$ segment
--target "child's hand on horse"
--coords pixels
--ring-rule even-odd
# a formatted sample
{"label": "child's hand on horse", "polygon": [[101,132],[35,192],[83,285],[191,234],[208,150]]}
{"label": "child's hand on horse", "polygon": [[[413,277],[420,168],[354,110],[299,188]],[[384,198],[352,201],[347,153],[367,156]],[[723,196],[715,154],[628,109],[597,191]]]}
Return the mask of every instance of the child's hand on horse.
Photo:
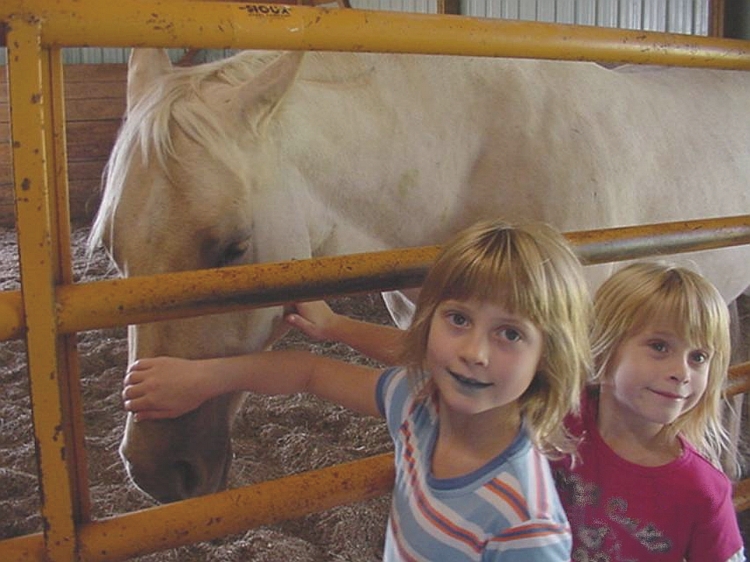
{"label": "child's hand on horse", "polygon": [[169,357],[140,359],[129,366],[124,381],[122,396],[125,409],[133,414],[135,421],[171,418],[178,417],[196,408],[214,394],[211,390],[211,378],[201,362]]}

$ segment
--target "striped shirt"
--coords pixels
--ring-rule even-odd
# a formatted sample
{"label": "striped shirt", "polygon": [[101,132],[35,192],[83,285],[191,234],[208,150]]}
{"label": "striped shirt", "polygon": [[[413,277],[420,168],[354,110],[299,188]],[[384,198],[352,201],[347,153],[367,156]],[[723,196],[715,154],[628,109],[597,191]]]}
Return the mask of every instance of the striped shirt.
{"label": "striped shirt", "polygon": [[438,431],[438,420],[434,400],[416,401],[404,369],[387,369],[381,377],[377,389],[378,406],[386,419],[395,447],[396,479],[386,537],[384,556],[386,562],[404,561],[451,562],[500,560],[504,562],[570,561],[571,530],[558,498],[547,460],[531,443],[525,431],[521,430],[511,445],[501,454],[476,471],[456,478],[438,479],[431,474],[430,461]]}

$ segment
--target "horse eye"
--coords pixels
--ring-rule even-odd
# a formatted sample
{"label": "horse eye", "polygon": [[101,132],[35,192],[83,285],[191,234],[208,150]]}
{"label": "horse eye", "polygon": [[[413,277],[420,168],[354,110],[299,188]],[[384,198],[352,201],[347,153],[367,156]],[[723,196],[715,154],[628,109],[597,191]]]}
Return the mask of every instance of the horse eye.
{"label": "horse eye", "polygon": [[244,240],[244,241],[232,243],[225,249],[219,261],[219,267],[231,265],[236,263],[244,256],[248,249],[249,245],[248,241]]}

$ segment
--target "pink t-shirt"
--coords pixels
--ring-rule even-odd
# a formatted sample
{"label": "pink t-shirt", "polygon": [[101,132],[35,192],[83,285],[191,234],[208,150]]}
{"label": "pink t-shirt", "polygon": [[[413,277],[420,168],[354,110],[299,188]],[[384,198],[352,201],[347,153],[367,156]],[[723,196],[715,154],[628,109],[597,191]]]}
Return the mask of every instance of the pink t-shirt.
{"label": "pink t-shirt", "polygon": [[569,459],[552,463],[558,491],[573,531],[573,561],[621,562],[675,561],[720,562],[729,560],[744,547],[732,501],[732,485],[727,476],[704,459],[688,442],[682,441],[683,453],[678,459],[660,467],[645,467],[623,460],[604,442],[596,428],[597,395],[587,391],[582,404],[582,418],[569,418],[567,425],[574,435],[584,436],[579,448],[580,460],[571,471]]}

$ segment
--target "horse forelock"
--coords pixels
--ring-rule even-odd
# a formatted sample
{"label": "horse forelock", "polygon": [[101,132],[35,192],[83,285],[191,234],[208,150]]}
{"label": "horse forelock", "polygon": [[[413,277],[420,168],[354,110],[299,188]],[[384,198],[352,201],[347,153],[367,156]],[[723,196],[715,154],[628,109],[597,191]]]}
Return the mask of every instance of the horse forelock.
{"label": "horse forelock", "polygon": [[165,176],[170,177],[170,162],[180,164],[185,158],[174,149],[172,127],[179,129],[195,142],[204,148],[211,157],[225,164],[228,170],[235,170],[241,161],[241,153],[238,144],[227,142],[227,122],[207,98],[207,85],[239,86],[248,80],[271,61],[279,56],[280,52],[264,51],[242,53],[227,59],[193,67],[175,69],[146,92],[132,107],[122,124],[104,171],[104,187],[101,202],[88,239],[88,256],[106,240],[113,240],[114,216],[125,191],[129,169],[136,164],[135,155],[140,153],[140,165],[146,167],[153,161]]}

